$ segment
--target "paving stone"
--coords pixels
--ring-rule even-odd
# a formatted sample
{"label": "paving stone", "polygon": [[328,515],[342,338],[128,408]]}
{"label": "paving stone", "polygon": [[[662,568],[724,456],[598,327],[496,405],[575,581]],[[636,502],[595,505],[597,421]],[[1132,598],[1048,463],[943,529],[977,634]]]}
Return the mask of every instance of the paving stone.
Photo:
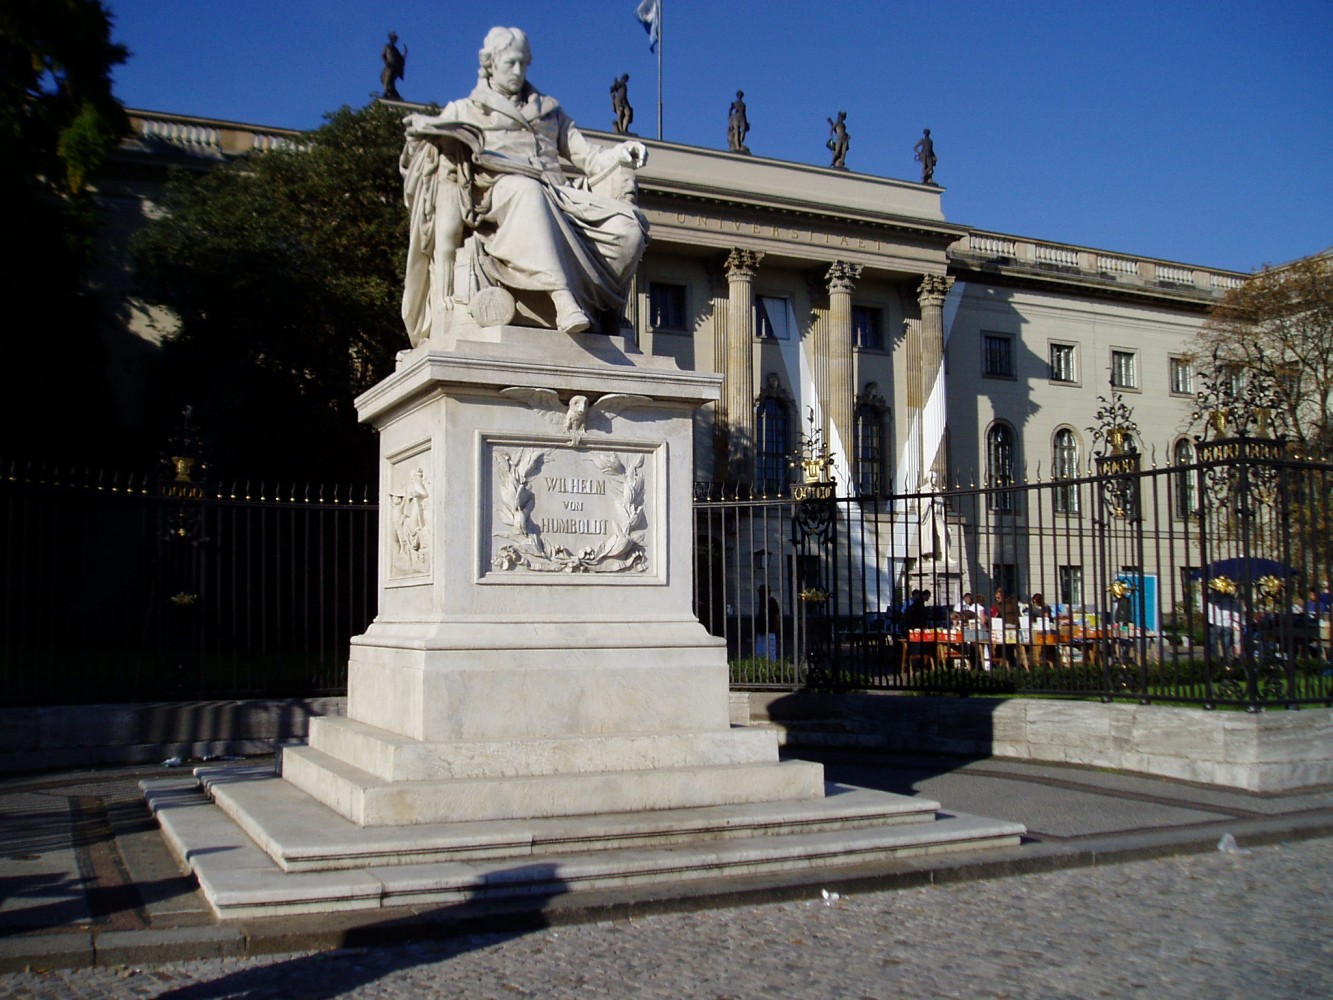
{"label": "paving stone", "polygon": [[1328,996],[1333,939],[1326,916],[1333,911],[1333,838],[1090,868],[1065,869],[1016,877],[771,904],[336,951],[0,976],[0,998],[281,997],[419,998],[424,997],[658,997],[755,998],[1119,997],[1149,995],[1216,1000],[1232,998]]}

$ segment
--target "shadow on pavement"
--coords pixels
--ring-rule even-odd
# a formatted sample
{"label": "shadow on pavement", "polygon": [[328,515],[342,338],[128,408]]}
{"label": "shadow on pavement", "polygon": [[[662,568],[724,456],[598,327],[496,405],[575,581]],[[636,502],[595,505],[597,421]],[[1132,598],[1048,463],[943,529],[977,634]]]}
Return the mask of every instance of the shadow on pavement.
{"label": "shadow on pavement", "polygon": [[[329,1000],[395,972],[448,959],[544,929],[549,923],[542,911],[544,903],[568,891],[553,864],[525,865],[493,874],[492,883],[532,884],[542,888],[522,895],[523,910],[506,923],[506,930],[467,934],[467,916],[474,906],[472,901],[376,923],[363,924],[346,930],[340,950],[312,953],[233,972],[207,983],[194,983],[158,995],[175,1000],[208,1000],[226,998],[297,996],[310,1000]],[[432,936],[424,928],[434,919],[439,921],[439,936]]]}

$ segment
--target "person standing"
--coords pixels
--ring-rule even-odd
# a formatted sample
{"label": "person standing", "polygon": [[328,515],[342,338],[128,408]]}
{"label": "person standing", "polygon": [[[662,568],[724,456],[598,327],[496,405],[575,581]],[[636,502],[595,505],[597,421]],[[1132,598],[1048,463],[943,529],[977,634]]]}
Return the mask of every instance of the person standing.
{"label": "person standing", "polygon": [[754,630],[755,634],[755,655],[762,658],[775,659],[779,658],[779,644],[778,639],[782,622],[781,605],[764,584],[756,590]]}

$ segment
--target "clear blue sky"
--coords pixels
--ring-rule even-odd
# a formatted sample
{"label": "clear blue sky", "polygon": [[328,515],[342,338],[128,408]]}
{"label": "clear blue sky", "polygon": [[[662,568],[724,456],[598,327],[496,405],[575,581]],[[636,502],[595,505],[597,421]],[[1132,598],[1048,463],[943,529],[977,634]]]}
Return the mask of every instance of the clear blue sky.
{"label": "clear blue sky", "polygon": [[[726,111],[738,87],[746,92],[754,154],[827,166],[827,118],[845,109],[852,139],[848,165],[853,171],[917,180],[912,150],[924,127],[933,130],[946,217],[953,222],[1007,233],[1241,271],[1314,253],[1333,244],[1333,5],[1324,0],[1126,0],[903,2],[897,0],[664,0],[664,139],[689,145],[726,148]],[[656,138],[657,61],[634,14],[637,0],[545,0],[425,2],[421,0],[109,0],[116,40],[131,48],[131,60],[116,72],[116,95],[129,107],[296,128],[316,128],[328,110],[366,104],[379,89],[380,51],[391,29],[408,47],[404,99],[442,102],[466,95],[475,81],[477,51],[489,26],[507,24],[527,30],[535,55],[529,78],[586,127],[610,129],[609,85],[619,73],[629,73],[636,132]]]}

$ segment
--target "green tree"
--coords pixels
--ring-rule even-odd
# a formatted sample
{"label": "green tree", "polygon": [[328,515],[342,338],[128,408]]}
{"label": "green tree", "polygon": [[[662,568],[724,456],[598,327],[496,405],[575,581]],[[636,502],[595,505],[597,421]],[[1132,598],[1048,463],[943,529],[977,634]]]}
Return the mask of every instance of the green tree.
{"label": "green tree", "polygon": [[[1266,267],[1224,296],[1211,313],[1198,336],[1195,364],[1213,369],[1205,373],[1236,387],[1241,397],[1252,396],[1254,402],[1274,404],[1273,425],[1292,440],[1302,455],[1324,458],[1333,453],[1333,250],[1279,267]],[[1233,423],[1245,415],[1231,414]]]}
{"label": "green tree", "polygon": [[[1200,331],[1194,356],[1200,387],[1195,421],[1200,432],[1212,437],[1281,435],[1289,442],[1293,456],[1323,462],[1333,459],[1333,250],[1278,267],[1266,267],[1224,296]],[[1333,510],[1322,473],[1291,468],[1282,473],[1260,462],[1247,468],[1244,506],[1239,505],[1237,469],[1210,469],[1203,501],[1215,519],[1213,531],[1230,540],[1248,530],[1251,550],[1290,560],[1301,569],[1307,585],[1322,587],[1333,573]]]}
{"label": "green tree", "polygon": [[[8,333],[0,389],[0,455],[44,459],[93,457],[110,421],[97,329],[98,310],[86,287],[95,230],[95,213],[88,182],[128,131],[128,120],[112,93],[110,71],[127,58],[127,49],[111,40],[111,18],[99,0],[7,0],[0,8],[0,207],[11,250],[0,277]],[[38,405],[32,405],[33,387],[51,387]]]}
{"label": "green tree", "polygon": [[189,403],[214,465],[222,474],[272,480],[372,480],[375,468],[374,434],[357,423],[353,398],[392,371],[396,352],[408,346],[399,315],[407,226],[397,162],[402,142],[401,112],[376,104],[360,110],[340,109],[302,143],[226,164],[200,175],[177,175],[169,186],[162,216],[134,237],[135,260],[145,298],[172,310],[180,325],[166,339],[150,395],[162,423]]}

